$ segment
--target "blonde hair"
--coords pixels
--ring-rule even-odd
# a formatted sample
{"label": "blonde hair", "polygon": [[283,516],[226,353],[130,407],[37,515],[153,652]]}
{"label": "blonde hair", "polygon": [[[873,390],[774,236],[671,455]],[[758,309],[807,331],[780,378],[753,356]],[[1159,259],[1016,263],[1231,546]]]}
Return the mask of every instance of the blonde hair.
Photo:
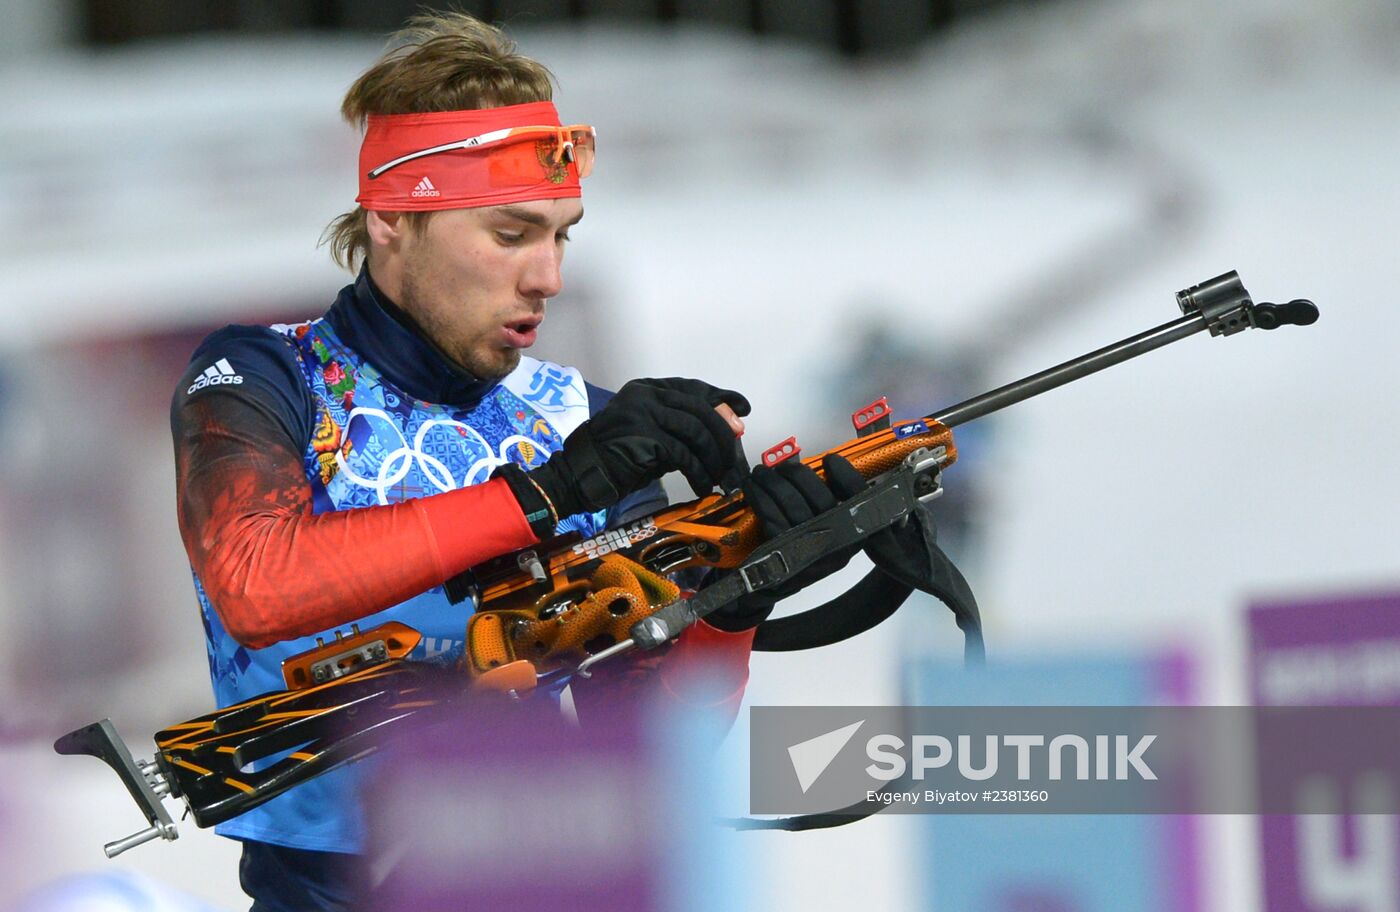
{"label": "blonde hair", "polygon": [[[422,113],[487,108],[552,100],[555,78],[541,63],[517,53],[515,43],[497,28],[459,11],[418,13],[389,38],[390,49],[349,87],[340,109],[345,120],[363,131],[368,114]],[[365,210],[358,206],[333,220],[322,236],[336,262],[354,273],[370,247]],[[420,230],[432,212],[405,212],[410,229]]]}

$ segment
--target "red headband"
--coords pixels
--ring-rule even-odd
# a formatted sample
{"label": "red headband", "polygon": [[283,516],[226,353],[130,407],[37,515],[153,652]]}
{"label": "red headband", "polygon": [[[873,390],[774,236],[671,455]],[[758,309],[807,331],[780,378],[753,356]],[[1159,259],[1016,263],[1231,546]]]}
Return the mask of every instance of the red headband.
{"label": "red headband", "polygon": [[435,152],[392,165],[400,158],[498,131],[527,126],[562,126],[552,102],[537,102],[496,108],[415,114],[369,115],[359,158],[359,205],[374,211],[419,211],[490,206],[529,200],[581,197],[577,166],[554,161],[554,142],[515,138],[502,142],[486,142],[481,147]]}

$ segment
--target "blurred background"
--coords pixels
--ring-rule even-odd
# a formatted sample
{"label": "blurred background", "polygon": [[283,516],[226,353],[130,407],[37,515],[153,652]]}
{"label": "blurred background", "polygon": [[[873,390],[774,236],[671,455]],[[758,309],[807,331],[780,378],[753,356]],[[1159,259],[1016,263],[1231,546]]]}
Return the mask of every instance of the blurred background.
{"label": "blurred background", "polygon": [[[743,391],[753,402],[748,455],[793,434],[812,453],[850,437],[849,412],[886,393],[900,418],[916,416],[1174,318],[1175,291],[1235,268],[1257,300],[1315,299],[1324,313],[1316,327],[1186,341],[966,427],[941,507],[944,541],[978,592],[994,663],[1171,662],[1191,671],[1170,699],[1233,705],[1252,700],[1249,606],[1400,592],[1398,310],[1390,304],[1400,203],[1400,7],[1381,0],[1021,0],[566,0],[458,4],[500,24],[558,76],[561,116],[597,125],[601,155],[537,352],[614,388],[633,376],[696,376]],[[174,384],[202,335],[224,324],[299,321],[320,315],[348,279],[316,243],[329,220],[353,206],[358,135],[336,115],[342,94],[416,4],[383,0],[310,0],[166,3],[146,0],[6,0],[0,51],[0,404],[7,459],[0,485],[0,837],[7,851],[0,906],[60,876],[99,869],[141,872],[220,909],[243,908],[234,844],[187,824],[178,843],[144,846],[108,863],[99,848],[142,823],[116,778],[96,761],[53,756],[55,735],[109,715],[143,757],[154,731],[212,708],[199,616],[176,525],[168,408]],[[950,908],[962,867],[938,864],[940,846],[962,845],[954,822],[892,816],[821,834],[746,834],[752,893],[762,908]],[[747,700],[756,704],[878,704],[922,693],[901,670],[957,659],[961,639],[944,609],[913,604],[877,631],[825,651],[755,657]],[[1161,909],[1364,908],[1270,902],[1268,837],[1249,817],[1200,819],[1191,851],[1156,872],[1200,883],[1192,897]],[[1099,909],[1088,898],[1011,891],[955,907],[1013,912]],[[806,601],[833,594],[864,572],[855,565]],[[990,854],[1019,852],[982,827],[977,838]],[[1088,836],[1079,858],[1092,868],[1101,848]],[[742,758],[745,738],[737,728],[725,754]],[[1400,657],[1386,698],[1400,701]]]}

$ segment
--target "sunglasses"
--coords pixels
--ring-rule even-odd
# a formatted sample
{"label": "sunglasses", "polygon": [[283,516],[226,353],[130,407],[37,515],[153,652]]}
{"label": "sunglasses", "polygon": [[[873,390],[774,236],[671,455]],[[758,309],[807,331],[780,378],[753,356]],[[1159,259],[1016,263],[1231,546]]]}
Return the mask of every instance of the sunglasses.
{"label": "sunglasses", "polygon": [[556,166],[566,163],[575,164],[580,180],[590,175],[596,155],[596,130],[592,126],[580,124],[567,126],[525,126],[492,131],[462,140],[439,145],[404,155],[383,164],[368,172],[369,179],[375,179],[392,169],[411,161],[436,154],[534,138],[541,153],[549,155]]}

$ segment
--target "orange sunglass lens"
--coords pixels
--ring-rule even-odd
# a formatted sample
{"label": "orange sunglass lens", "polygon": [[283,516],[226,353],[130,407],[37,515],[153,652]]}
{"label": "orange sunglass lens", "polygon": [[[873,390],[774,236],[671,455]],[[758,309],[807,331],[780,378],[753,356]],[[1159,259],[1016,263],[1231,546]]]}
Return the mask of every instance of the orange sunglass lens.
{"label": "orange sunglass lens", "polygon": [[565,158],[570,158],[575,163],[579,178],[587,177],[591,172],[596,155],[594,134],[590,131],[575,130],[568,134],[568,145]]}
{"label": "orange sunglass lens", "polygon": [[543,167],[545,178],[554,183],[566,180],[567,164],[573,161],[579,178],[587,177],[591,173],[595,156],[595,145],[592,131],[561,131],[545,133],[541,131],[519,137],[530,142],[505,144],[488,159],[492,180],[502,184],[526,181],[539,174],[539,169]]}

